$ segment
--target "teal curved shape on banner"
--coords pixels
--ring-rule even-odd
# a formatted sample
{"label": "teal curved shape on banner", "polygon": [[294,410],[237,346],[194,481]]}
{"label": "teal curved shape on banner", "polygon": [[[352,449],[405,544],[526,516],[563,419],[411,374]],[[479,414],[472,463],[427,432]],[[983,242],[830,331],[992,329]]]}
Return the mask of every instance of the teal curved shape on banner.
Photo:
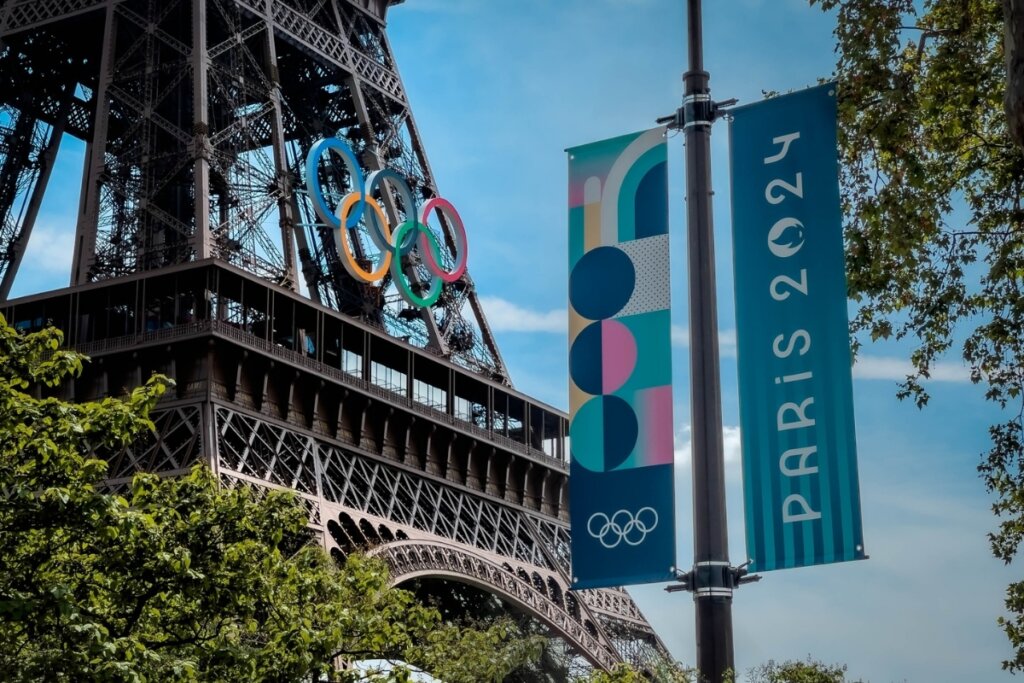
{"label": "teal curved shape on banner", "polygon": [[619,241],[624,242],[654,235],[667,233],[667,205],[661,206],[668,199],[663,192],[658,192],[667,182],[667,158],[665,146],[658,146],[642,154],[629,169],[621,185],[619,196]]}

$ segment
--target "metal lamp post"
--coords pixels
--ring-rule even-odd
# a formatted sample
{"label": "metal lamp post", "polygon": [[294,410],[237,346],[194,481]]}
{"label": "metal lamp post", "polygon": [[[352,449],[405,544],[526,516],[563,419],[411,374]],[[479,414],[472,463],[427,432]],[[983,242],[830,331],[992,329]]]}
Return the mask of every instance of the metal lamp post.
{"label": "metal lamp post", "polygon": [[742,581],[744,570],[732,567],[729,560],[724,475],[719,349],[717,314],[710,155],[711,128],[721,106],[735,102],[714,103],[710,97],[709,74],[704,70],[701,9],[701,0],[687,0],[689,68],[684,75],[684,106],[673,116],[666,119],[671,127],[683,130],[685,143],[692,427],[694,562],[692,570],[680,577],[680,585],[670,586],[668,590],[690,590],[695,600],[697,668],[702,681],[720,683],[734,668],[731,607],[733,588]]}

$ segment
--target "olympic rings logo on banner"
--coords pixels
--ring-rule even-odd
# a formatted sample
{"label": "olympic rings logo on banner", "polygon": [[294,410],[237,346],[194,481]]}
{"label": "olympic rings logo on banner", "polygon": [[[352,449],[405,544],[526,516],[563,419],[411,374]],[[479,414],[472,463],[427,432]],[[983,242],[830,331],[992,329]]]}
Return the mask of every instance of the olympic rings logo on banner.
{"label": "olympic rings logo on banner", "polygon": [[[429,199],[418,211],[414,194],[405,179],[393,169],[374,171],[365,177],[354,152],[344,141],[335,137],[320,140],[312,146],[306,159],[306,185],[316,213],[321,221],[332,228],[340,260],[350,276],[363,283],[376,283],[390,271],[393,281],[404,300],[414,307],[430,307],[438,300],[444,284],[458,281],[465,273],[468,256],[468,243],[463,221],[452,204],[441,197]],[[317,169],[320,158],[329,151],[337,153],[344,162],[351,177],[355,190],[344,196],[334,210],[330,209],[317,178]],[[431,274],[430,286],[423,297],[414,290],[402,269],[402,258],[417,246],[423,264]],[[433,211],[445,218],[455,233],[456,251],[454,267],[447,271],[443,265],[444,246],[428,225],[428,219]],[[374,190],[387,191],[386,182],[400,196],[407,219],[393,230],[381,205],[372,197]],[[362,227],[378,251],[379,256],[372,270],[365,269],[353,254],[353,232]]]}
{"label": "olympic rings logo on banner", "polygon": [[610,549],[616,547],[623,542],[630,546],[636,546],[642,543],[650,532],[655,529],[659,521],[658,513],[653,507],[642,507],[635,515],[626,509],[619,510],[609,517],[606,513],[597,512],[588,518],[587,529],[588,533],[605,547]]}

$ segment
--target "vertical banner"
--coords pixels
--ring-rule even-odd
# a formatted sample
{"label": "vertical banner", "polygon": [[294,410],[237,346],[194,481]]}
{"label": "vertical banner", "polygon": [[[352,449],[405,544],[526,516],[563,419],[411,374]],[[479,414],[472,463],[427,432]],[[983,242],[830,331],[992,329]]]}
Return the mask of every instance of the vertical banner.
{"label": "vertical banner", "polygon": [[746,538],[751,572],[865,559],[857,472],[843,239],[838,177],[835,84],[828,84],[732,110],[730,130],[734,261]]}
{"label": "vertical banner", "polygon": [[574,588],[596,588],[674,579],[673,423],[672,416],[667,158],[664,127],[569,149],[569,277],[570,513]]}

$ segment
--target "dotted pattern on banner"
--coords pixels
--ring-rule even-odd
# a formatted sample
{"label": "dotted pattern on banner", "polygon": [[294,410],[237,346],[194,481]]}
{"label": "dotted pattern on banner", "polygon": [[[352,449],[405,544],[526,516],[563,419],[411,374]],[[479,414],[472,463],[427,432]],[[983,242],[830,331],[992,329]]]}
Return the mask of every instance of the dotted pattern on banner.
{"label": "dotted pattern on banner", "polygon": [[665,234],[620,243],[615,245],[628,255],[632,261],[636,272],[636,285],[632,296],[623,308],[614,316],[615,318],[670,308],[671,300],[669,272],[670,257],[669,246],[669,235]]}

